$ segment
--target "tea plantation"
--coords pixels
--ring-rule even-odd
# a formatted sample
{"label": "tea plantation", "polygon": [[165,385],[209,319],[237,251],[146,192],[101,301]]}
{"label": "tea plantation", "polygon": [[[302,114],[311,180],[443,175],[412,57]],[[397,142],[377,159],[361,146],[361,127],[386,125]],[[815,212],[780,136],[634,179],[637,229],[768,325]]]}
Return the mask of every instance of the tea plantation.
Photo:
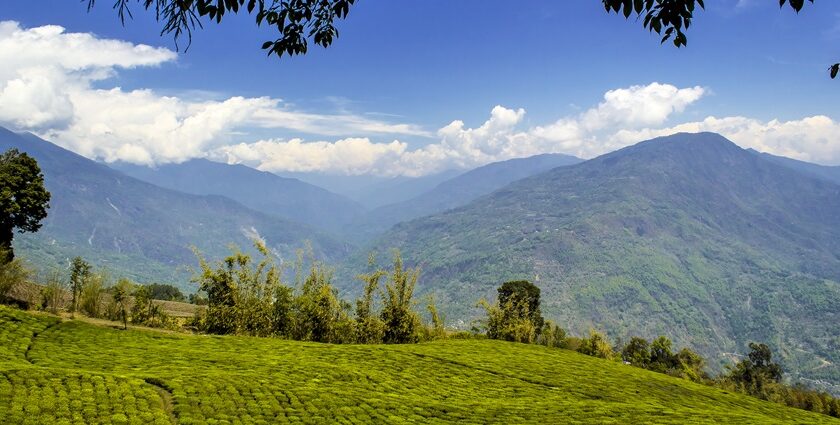
{"label": "tea plantation", "polygon": [[0,307],[0,423],[38,424],[127,423],[131,424],[416,423],[728,423],[749,424],[796,423],[800,424],[839,423],[836,419],[787,407],[564,350],[486,340],[451,340],[413,345],[332,345],[243,337],[196,336],[137,330],[123,331]]}

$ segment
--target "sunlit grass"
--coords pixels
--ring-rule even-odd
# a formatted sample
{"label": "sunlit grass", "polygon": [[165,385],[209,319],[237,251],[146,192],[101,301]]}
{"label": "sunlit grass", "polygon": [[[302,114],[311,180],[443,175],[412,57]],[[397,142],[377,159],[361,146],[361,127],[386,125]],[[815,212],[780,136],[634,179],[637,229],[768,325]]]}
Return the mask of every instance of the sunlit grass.
{"label": "sunlit grass", "polygon": [[[0,318],[3,340],[0,357],[7,360],[0,375],[0,416],[38,423],[120,423],[124,416],[127,423],[329,423],[696,423],[838,423],[831,418],[775,404],[564,350],[486,340],[453,340],[413,345],[331,345],[256,338],[179,335],[140,330],[122,331],[70,320],[50,327],[56,319],[1,308]],[[38,336],[32,341],[33,329],[38,329]]]}

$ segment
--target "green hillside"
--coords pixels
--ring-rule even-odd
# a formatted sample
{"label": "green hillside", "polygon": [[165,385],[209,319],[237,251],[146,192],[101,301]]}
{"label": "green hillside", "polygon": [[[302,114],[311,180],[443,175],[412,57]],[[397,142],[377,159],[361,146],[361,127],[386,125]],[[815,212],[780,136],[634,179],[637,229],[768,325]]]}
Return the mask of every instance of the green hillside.
{"label": "green hillside", "polygon": [[332,232],[342,231],[347,224],[360,217],[364,212],[364,207],[354,201],[321,188],[293,178],[286,178],[238,164],[232,165],[200,159],[194,159],[178,164],[166,164],[153,168],[123,163],[108,164],[109,166],[128,175],[161,187],[197,195],[221,195],[236,201],[249,208],[266,214],[305,224]]}
{"label": "green hillside", "polygon": [[411,199],[383,206],[370,211],[358,222],[353,231],[356,240],[368,240],[384,232],[397,223],[432,214],[465,205],[479,197],[490,193],[514,181],[544,172],[554,168],[578,163],[583,160],[572,156],[560,154],[542,154],[529,157],[513,159],[491,163],[466,172],[443,182],[426,192]]}
{"label": "green hillside", "polygon": [[715,367],[732,361],[734,353],[744,354],[750,341],[765,341],[782,357],[785,368],[794,378],[840,393],[840,262],[840,185],[811,177],[741,149],[718,134],[680,134],[644,142],[577,165],[563,167],[517,182],[460,208],[397,225],[378,241],[380,250],[398,246],[408,261],[424,269],[420,289],[435,293],[451,323],[475,317],[474,303],[481,296],[491,297],[499,282],[524,278],[536,281],[543,291],[543,312],[565,328],[581,335],[596,326],[614,337],[670,335],[677,343],[698,349]]}
{"label": "green hillside", "polygon": [[195,246],[213,259],[226,255],[231,243],[248,249],[254,237],[263,237],[270,248],[280,255],[289,257],[308,240],[319,257],[329,259],[343,258],[348,245],[307,226],[251,210],[225,197],[191,195],[163,188],[135,179],[28,134],[19,135],[0,128],[0,151],[15,147],[35,158],[44,173],[46,186],[52,195],[47,217],[38,233],[16,235],[14,243],[16,252],[41,269],[66,268],[70,258],[80,255],[117,275],[129,277],[140,282],[160,281],[186,285],[190,276],[185,267],[198,265],[190,246]]}
{"label": "green hillside", "polygon": [[413,345],[333,345],[242,337],[219,337],[170,334],[140,330],[123,331],[0,307],[0,417],[10,424],[130,423],[134,424],[245,423],[675,423],[803,424],[840,423],[831,417],[794,409],[565,350],[487,340],[452,340]]}

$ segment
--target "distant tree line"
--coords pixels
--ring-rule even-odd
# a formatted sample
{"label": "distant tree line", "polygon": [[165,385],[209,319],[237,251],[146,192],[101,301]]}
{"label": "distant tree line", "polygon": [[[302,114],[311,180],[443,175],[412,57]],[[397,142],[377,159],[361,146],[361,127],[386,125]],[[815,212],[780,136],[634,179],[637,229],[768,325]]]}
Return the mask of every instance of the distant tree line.
{"label": "distant tree line", "polygon": [[495,305],[483,300],[478,303],[487,311],[481,327],[488,338],[525,343],[531,343],[573,350],[586,355],[622,362],[626,364],[744,394],[794,407],[840,418],[840,400],[825,392],[816,391],[800,385],[789,386],[782,383],[783,371],[780,365],[772,361],[772,350],[763,343],[749,343],[750,352],[747,358],[727,367],[727,372],[717,377],[710,376],[705,370],[706,363],[702,356],[687,348],[683,348],[675,352],[670,339],[662,335],[651,341],[638,337],[632,337],[628,343],[614,347],[605,335],[592,329],[587,337],[579,338],[567,335],[563,329],[542,318],[540,311],[540,289],[528,281],[512,281],[503,283],[498,289],[498,297]]}
{"label": "distant tree line", "polygon": [[427,306],[431,320],[429,324],[423,323],[417,310],[414,291],[420,271],[405,267],[398,252],[394,253],[393,266],[389,271],[380,269],[357,276],[363,285],[363,295],[353,304],[341,298],[332,283],[332,272],[325,264],[312,260],[306,263],[300,253],[294,267],[294,281],[291,286],[282,282],[282,269],[274,261],[266,246],[258,242],[254,244],[261,257],[258,262],[239,250],[216,264],[210,264],[198,253],[201,270],[195,280],[200,286],[201,293],[206,294],[208,308],[191,323],[197,330],[214,334],[231,334],[278,337],[296,340],[335,343],[410,343],[445,336],[443,322],[432,301]]}

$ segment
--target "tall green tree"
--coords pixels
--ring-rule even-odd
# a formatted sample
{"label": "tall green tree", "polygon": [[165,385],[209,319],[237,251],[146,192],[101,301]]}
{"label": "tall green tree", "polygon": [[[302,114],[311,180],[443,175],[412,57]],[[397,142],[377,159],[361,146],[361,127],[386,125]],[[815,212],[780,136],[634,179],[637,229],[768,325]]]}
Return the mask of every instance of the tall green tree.
{"label": "tall green tree", "polygon": [[114,287],[112,295],[114,304],[117,310],[116,312],[119,319],[124,323],[124,329],[127,329],[127,325],[131,290],[133,286],[129,280],[124,278],[121,278]]}
{"label": "tall green tree", "polygon": [[753,342],[748,345],[751,350],[747,358],[739,362],[733,367],[729,367],[730,372],[728,378],[735,383],[740,384],[745,391],[753,395],[763,396],[764,387],[780,382],[783,375],[783,371],[780,365],[772,361],[772,351],[766,344]]}
{"label": "tall green tree", "polygon": [[268,250],[262,242],[256,241],[255,246],[262,256],[261,262],[254,262],[250,256],[237,249],[217,265],[210,264],[196,251],[202,272],[193,278],[200,286],[200,290],[208,295],[208,309],[204,325],[207,332],[219,334],[239,333],[260,336],[266,336],[274,332],[275,326],[273,319],[277,316],[273,303],[280,282],[280,271],[274,263]]}
{"label": "tall green tree", "polygon": [[[374,301],[374,297],[380,286],[380,279],[387,274],[384,270],[376,270],[366,274],[362,274],[356,277],[364,283],[364,287],[362,297],[356,301],[356,320],[357,342],[362,343],[377,343],[381,342],[384,336],[384,325],[382,321],[375,311]],[[372,257],[368,263],[373,264],[374,261]]]}
{"label": "tall green tree", "polygon": [[419,316],[414,309],[414,301],[413,296],[415,287],[419,277],[420,269],[405,269],[399,250],[395,251],[394,256],[393,267],[386,285],[383,300],[381,318],[385,326],[384,337],[384,343],[408,343],[417,342],[419,338],[420,321]]}
{"label": "tall green tree", "polygon": [[0,262],[9,263],[14,259],[12,244],[15,229],[20,233],[27,232],[35,232],[40,229],[42,220],[46,217],[49,206],[50,194],[44,186],[44,177],[35,159],[16,149],[11,149],[0,155]]}
{"label": "tall green tree", "polygon": [[524,280],[505,282],[497,289],[499,304],[503,306],[509,304],[516,310],[510,313],[522,318],[526,318],[532,322],[538,334],[543,327],[545,321],[541,314],[540,303],[540,288],[528,281]]}
{"label": "tall green tree", "polygon": [[622,350],[622,359],[627,362],[628,362],[637,367],[647,368],[651,360],[650,345],[646,339],[639,337],[632,337],[628,343]]}
{"label": "tall green tree", "polygon": [[72,261],[71,268],[70,283],[72,295],[72,299],[71,312],[75,313],[78,309],[82,291],[91,276],[91,265],[81,258],[77,256]]}
{"label": "tall green tree", "polygon": [[478,304],[483,307],[487,314],[486,325],[488,338],[517,342],[531,343],[537,341],[545,323],[540,310],[540,289],[528,281],[507,281],[497,289],[498,297],[495,305],[491,305],[484,299]]}

